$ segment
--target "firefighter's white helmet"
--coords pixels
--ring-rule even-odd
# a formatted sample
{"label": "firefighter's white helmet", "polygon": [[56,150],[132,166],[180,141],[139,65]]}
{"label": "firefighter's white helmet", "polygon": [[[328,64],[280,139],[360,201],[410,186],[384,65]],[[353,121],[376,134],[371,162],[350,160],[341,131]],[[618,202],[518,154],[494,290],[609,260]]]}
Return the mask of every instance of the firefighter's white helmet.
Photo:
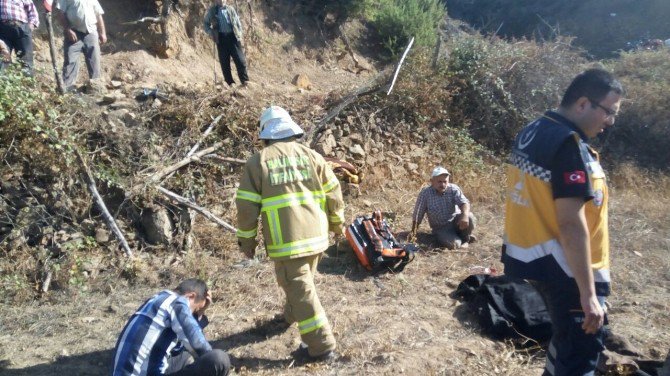
{"label": "firefighter's white helmet", "polygon": [[259,138],[265,140],[277,140],[295,136],[302,136],[304,133],[300,126],[294,122],[288,112],[283,108],[276,106],[271,106],[263,111],[260,117],[260,133]]}

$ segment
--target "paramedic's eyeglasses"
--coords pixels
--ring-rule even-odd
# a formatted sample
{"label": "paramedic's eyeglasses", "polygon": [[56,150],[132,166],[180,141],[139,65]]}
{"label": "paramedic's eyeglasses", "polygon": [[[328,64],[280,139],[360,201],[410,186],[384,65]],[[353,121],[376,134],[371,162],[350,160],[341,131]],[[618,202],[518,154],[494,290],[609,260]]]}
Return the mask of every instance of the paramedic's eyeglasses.
{"label": "paramedic's eyeglasses", "polygon": [[604,106],[593,100],[589,99],[593,108],[599,107],[600,108],[606,113],[607,117],[614,119],[618,116],[618,112],[608,108]]}

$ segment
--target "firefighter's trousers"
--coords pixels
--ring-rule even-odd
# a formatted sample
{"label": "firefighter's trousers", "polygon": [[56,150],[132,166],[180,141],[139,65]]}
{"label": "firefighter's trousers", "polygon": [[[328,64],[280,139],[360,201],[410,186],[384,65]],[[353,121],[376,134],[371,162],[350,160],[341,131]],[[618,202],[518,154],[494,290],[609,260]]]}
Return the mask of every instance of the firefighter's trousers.
{"label": "firefighter's trousers", "polygon": [[302,341],[308,346],[309,355],[318,356],[335,349],[336,343],[328,320],[317,295],[314,279],[321,253],[301,258],[275,261],[275,271],[278,283],[286,293],[285,318],[290,323],[297,322]]}

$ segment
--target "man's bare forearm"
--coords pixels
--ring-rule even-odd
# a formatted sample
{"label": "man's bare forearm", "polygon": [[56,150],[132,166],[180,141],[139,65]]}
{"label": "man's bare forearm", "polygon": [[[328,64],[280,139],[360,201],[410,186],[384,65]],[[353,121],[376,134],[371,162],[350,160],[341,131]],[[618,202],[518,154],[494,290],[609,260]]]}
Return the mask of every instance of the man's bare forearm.
{"label": "man's bare forearm", "polygon": [[569,267],[577,284],[582,297],[591,296],[595,296],[594,278],[591,266],[591,255],[588,230],[583,207],[583,202],[579,199],[557,199],[557,211],[561,245],[563,249]]}

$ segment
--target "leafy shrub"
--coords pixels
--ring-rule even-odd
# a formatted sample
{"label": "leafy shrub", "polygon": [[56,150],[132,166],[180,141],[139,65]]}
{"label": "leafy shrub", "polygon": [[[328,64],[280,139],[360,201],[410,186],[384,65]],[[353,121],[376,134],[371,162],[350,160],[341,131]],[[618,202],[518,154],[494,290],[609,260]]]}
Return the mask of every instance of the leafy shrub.
{"label": "leafy shrub", "polygon": [[413,36],[417,46],[432,46],[436,42],[438,25],[444,18],[446,14],[446,8],[442,0],[359,0],[350,2],[350,7],[367,19],[375,26],[384,43],[384,47],[393,55],[400,53]]}
{"label": "leafy shrub", "polygon": [[607,131],[606,138],[603,143],[603,151],[614,161],[631,160],[642,166],[649,168],[658,168],[667,170],[670,165],[670,147],[668,147],[670,138],[670,109],[667,105],[667,99],[670,95],[670,60],[668,51],[641,51],[622,54],[620,59],[609,62],[607,66],[622,83],[626,91],[626,95],[622,104],[621,113],[614,126]]}
{"label": "leafy shrub", "polygon": [[556,42],[541,44],[530,41],[519,41],[509,43],[497,38],[486,38],[476,35],[465,35],[452,39],[446,47],[450,52],[448,60],[441,65],[439,74],[444,77],[445,84],[453,99],[449,104],[450,119],[455,124],[468,128],[475,139],[488,148],[496,152],[503,152],[508,149],[514,136],[520,128],[546,110],[557,106],[562,93],[576,73],[582,70],[586,62],[580,55],[578,51],[570,47],[569,40],[560,40]]}

